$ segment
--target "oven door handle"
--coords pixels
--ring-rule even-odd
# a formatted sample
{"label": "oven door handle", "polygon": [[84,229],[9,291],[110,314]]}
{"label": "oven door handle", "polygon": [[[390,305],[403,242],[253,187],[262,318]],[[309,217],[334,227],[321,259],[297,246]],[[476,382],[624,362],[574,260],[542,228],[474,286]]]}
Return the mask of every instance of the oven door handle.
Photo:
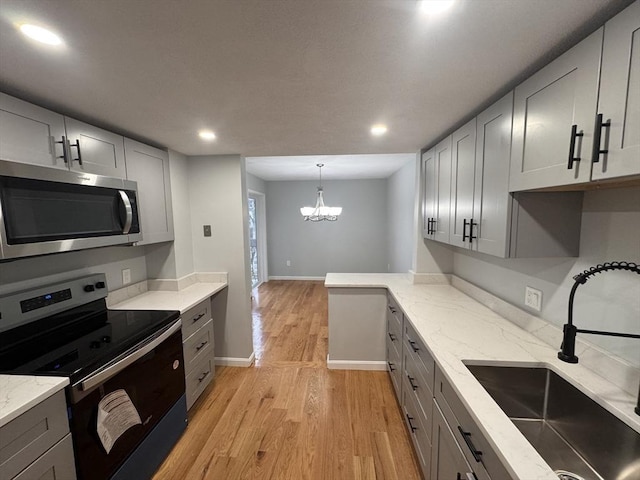
{"label": "oven door handle", "polygon": [[82,380],[80,384],[81,390],[86,391],[102,383],[126,368],[130,365],[150,352],[172,335],[180,329],[182,324],[181,319],[178,320],[152,340],[137,350],[106,368]]}

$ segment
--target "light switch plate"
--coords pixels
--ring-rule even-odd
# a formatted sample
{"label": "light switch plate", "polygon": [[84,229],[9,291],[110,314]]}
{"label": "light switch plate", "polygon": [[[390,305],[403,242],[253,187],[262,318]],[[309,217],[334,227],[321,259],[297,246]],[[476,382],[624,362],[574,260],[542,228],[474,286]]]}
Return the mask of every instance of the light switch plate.
{"label": "light switch plate", "polygon": [[542,299],[542,291],[529,286],[527,286],[525,290],[525,305],[537,311],[541,311]]}
{"label": "light switch plate", "polygon": [[211,225],[203,225],[203,230],[205,238],[206,237],[211,237],[212,233],[211,229]]}
{"label": "light switch plate", "polygon": [[123,285],[127,285],[127,284],[131,283],[131,270],[129,269],[123,269],[122,272],[122,281]]}

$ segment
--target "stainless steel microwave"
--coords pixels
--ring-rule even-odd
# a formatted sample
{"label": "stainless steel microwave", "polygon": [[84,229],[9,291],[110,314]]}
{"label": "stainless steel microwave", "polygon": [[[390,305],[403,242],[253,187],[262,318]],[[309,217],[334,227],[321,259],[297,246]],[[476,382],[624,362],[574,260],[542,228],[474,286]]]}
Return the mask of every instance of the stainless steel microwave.
{"label": "stainless steel microwave", "polygon": [[139,220],[136,182],[80,172],[75,172],[0,160],[0,261],[24,257],[115,245],[132,244],[142,239]]}

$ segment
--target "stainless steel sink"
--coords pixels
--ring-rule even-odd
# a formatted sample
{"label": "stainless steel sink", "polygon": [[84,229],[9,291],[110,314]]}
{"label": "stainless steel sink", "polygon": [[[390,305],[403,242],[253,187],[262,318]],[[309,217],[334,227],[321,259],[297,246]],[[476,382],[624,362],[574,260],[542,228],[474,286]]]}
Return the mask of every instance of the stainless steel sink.
{"label": "stainless steel sink", "polygon": [[562,470],[574,473],[586,480],[640,480],[640,434],[620,420],[552,371],[546,368],[487,366],[466,366],[553,470]]}

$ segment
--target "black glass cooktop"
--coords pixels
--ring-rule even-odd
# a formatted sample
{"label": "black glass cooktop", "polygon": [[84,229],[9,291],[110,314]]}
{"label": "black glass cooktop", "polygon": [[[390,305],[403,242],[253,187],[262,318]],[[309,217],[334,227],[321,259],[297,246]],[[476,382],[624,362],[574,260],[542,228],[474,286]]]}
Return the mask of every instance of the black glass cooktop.
{"label": "black glass cooktop", "polygon": [[101,299],[73,309],[33,322],[0,333],[0,373],[69,376],[72,384],[93,372],[100,369],[177,319],[180,313],[176,311],[132,311],[106,310],[105,300]]}

